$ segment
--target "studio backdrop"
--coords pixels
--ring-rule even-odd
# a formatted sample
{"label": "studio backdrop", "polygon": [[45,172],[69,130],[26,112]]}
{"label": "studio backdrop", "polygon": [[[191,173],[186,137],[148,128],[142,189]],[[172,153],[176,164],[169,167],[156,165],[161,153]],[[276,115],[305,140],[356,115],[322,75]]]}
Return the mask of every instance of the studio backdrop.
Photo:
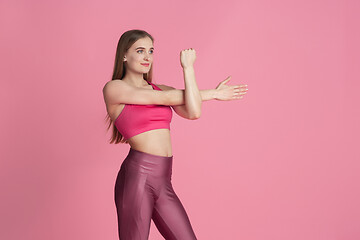
{"label": "studio backdrop", "polygon": [[[0,5],[0,68],[1,76],[0,99],[1,110],[0,139],[0,239],[12,240],[117,239],[117,222],[114,198],[114,187],[116,176],[129,148],[127,144],[110,144],[111,131],[107,131],[106,112],[102,91],[103,85],[111,80],[117,43],[122,33],[131,29],[145,30],[154,37],[153,83],[184,89],[184,82],[180,59],[180,50],[194,48],[197,56],[194,66],[198,89],[211,89],[231,75],[230,84],[247,84],[249,90],[243,99],[232,101],[203,101],[201,118],[189,121],[174,113],[171,129],[174,161],[172,177],[173,186],[185,207],[198,238],[202,240],[347,240],[360,239],[360,178],[359,43],[359,2],[354,0],[311,0],[299,1],[289,0],[159,1],[47,1],[1,0]],[[163,239],[152,222],[149,239]]]}

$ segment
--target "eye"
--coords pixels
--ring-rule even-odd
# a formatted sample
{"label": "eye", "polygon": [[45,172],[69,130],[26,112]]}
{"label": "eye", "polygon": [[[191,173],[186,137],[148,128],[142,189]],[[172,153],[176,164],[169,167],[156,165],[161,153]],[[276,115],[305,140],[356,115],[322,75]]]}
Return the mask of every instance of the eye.
{"label": "eye", "polygon": [[[138,50],[137,53],[143,52],[143,50]],[[151,54],[153,54],[153,50],[150,50]]]}

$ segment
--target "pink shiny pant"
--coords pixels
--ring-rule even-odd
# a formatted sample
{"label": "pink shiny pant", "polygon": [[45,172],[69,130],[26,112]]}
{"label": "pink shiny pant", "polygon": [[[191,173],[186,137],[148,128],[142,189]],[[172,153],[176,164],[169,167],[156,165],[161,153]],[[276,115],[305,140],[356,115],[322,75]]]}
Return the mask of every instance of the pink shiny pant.
{"label": "pink shiny pant", "polygon": [[118,227],[119,239],[124,240],[147,240],[149,235],[151,218],[163,237],[167,240],[192,240],[197,239],[191,225],[190,221],[184,208],[180,200],[174,191],[171,181],[173,156],[169,157],[155,155],[143,152],[130,148],[129,152],[122,164],[118,173],[115,185],[115,201],[118,219]]}

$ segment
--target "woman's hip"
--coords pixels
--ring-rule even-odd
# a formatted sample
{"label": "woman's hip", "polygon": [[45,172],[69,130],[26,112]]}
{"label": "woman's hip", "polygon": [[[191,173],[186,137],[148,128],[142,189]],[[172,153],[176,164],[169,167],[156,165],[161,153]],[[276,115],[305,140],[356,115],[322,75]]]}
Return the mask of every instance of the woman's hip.
{"label": "woman's hip", "polygon": [[163,177],[167,178],[171,177],[172,171],[173,156],[169,157],[157,155],[152,154],[144,152],[131,148],[128,153],[128,154],[122,164],[120,171],[122,170],[134,174],[138,173],[141,174],[147,174],[151,176],[158,177]]}

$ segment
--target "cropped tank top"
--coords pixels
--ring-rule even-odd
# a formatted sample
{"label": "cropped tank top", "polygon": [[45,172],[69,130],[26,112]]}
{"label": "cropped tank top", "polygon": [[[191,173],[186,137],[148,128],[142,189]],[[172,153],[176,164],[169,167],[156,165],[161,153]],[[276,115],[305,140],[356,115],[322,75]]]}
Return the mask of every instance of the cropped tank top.
{"label": "cropped tank top", "polygon": [[[147,105],[131,104],[125,104],[124,108],[116,119],[114,123],[119,132],[123,135],[125,140],[144,132],[155,129],[160,129],[164,128],[170,130],[170,125],[172,118],[173,113],[171,107],[166,105],[159,105],[151,104]],[[161,90],[160,88],[148,81],[147,81],[150,86],[151,84],[154,90]]]}

